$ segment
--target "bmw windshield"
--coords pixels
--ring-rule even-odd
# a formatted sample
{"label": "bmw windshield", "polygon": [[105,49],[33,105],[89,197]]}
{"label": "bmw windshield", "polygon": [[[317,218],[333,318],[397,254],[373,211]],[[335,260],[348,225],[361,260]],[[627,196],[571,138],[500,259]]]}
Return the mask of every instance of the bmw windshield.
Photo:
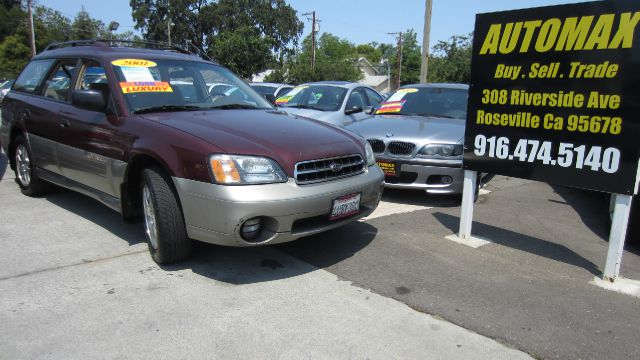
{"label": "bmw windshield", "polygon": [[273,109],[270,103],[254,91],[247,84],[225,68],[210,63],[174,60],[138,59],[118,59],[111,63],[118,79],[118,85],[124,96],[131,111],[135,113],[170,111],[183,111],[209,109]]}
{"label": "bmw windshield", "polygon": [[376,109],[375,114],[411,115],[441,117],[457,119],[466,119],[468,91],[463,89],[438,88],[426,87],[406,87],[397,90]]}
{"label": "bmw windshield", "polygon": [[343,101],[347,92],[347,88],[327,85],[303,85],[294,88],[283,96],[279,97],[276,101],[276,105],[282,107],[289,107],[309,109],[324,111],[336,111],[340,109]]}

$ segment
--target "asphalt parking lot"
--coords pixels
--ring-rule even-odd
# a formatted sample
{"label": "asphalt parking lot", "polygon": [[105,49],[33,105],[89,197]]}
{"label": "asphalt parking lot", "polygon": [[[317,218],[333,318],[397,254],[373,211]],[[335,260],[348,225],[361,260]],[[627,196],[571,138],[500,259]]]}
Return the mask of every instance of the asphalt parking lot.
{"label": "asphalt parking lot", "polygon": [[[457,228],[460,210],[457,197],[427,196],[420,192],[387,191],[379,210],[368,218],[340,229],[279,246],[248,249],[233,249],[197,243],[192,259],[182,264],[159,267],[148,256],[140,224],[123,224],[116,213],[85,197],[62,189],[38,199],[20,195],[3,153],[0,157],[0,241],[4,253],[0,275],[0,358],[354,358],[513,359],[517,358],[582,359],[640,359],[640,299],[607,291],[588,283],[603,269],[607,246],[606,195],[499,177],[486,187],[491,192],[481,196],[476,206],[474,234],[493,241],[475,250],[443,239]],[[622,276],[640,280],[640,251],[630,247],[623,256]]]}

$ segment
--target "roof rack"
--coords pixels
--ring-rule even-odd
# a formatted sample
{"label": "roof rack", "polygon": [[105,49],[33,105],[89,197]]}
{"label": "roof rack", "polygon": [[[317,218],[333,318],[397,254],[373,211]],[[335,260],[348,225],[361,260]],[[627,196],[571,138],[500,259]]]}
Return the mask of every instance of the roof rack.
{"label": "roof rack", "polygon": [[108,39],[92,39],[88,40],[75,40],[63,42],[52,43],[45,48],[44,52],[51,50],[68,47],[85,46],[94,46],[110,47],[126,45],[128,47],[137,47],[151,49],[170,51],[173,51],[185,54],[197,55],[202,56],[201,51],[194,53],[180,46],[172,45],[162,42],[142,40],[130,40]]}

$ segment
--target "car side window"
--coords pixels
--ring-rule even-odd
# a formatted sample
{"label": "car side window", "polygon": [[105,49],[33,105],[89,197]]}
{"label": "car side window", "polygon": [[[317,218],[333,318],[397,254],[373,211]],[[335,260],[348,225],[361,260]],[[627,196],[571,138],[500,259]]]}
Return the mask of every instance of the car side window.
{"label": "car side window", "polygon": [[358,88],[354,90],[353,90],[349,97],[349,98],[346,105],[346,109],[350,109],[356,107],[363,109],[365,108],[365,102],[364,97],[362,92],[362,88]]}
{"label": "car side window", "polygon": [[99,63],[94,60],[85,60],[82,68],[80,71],[78,78],[77,88],[81,90],[93,90],[101,92],[107,104],[107,112],[115,114],[115,107],[111,95],[111,89],[109,85],[105,69]]}
{"label": "car side window", "polygon": [[59,101],[66,101],[74,74],[75,74],[77,62],[76,60],[62,60],[57,66],[45,83],[43,90],[43,97],[50,98]]}
{"label": "car side window", "polygon": [[55,60],[34,60],[27,65],[15,82],[13,89],[15,91],[34,94],[37,93],[38,87],[42,82]]}
{"label": "car side window", "polygon": [[276,98],[283,96],[292,89],[294,88],[292,87],[282,87],[275,95]]}
{"label": "car side window", "polygon": [[381,96],[376,92],[368,88],[365,88],[366,93],[369,101],[369,106],[371,106],[375,109],[383,100],[382,96]]}

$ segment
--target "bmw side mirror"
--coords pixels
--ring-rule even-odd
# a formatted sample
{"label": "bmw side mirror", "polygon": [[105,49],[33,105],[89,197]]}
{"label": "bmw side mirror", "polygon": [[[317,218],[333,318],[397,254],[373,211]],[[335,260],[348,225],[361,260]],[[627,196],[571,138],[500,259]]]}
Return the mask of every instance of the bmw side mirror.
{"label": "bmw side mirror", "polygon": [[93,90],[79,90],[73,92],[72,97],[72,104],[77,107],[88,110],[95,111],[104,111],[106,107],[106,101],[104,96],[101,91]]}
{"label": "bmw side mirror", "polygon": [[369,114],[373,114],[374,107],[372,106],[368,106],[366,107],[365,107],[364,111],[365,113],[371,115]]}
{"label": "bmw side mirror", "polygon": [[346,115],[350,115],[362,112],[363,110],[363,108],[358,106],[353,106],[353,107],[346,109],[345,112]]}

